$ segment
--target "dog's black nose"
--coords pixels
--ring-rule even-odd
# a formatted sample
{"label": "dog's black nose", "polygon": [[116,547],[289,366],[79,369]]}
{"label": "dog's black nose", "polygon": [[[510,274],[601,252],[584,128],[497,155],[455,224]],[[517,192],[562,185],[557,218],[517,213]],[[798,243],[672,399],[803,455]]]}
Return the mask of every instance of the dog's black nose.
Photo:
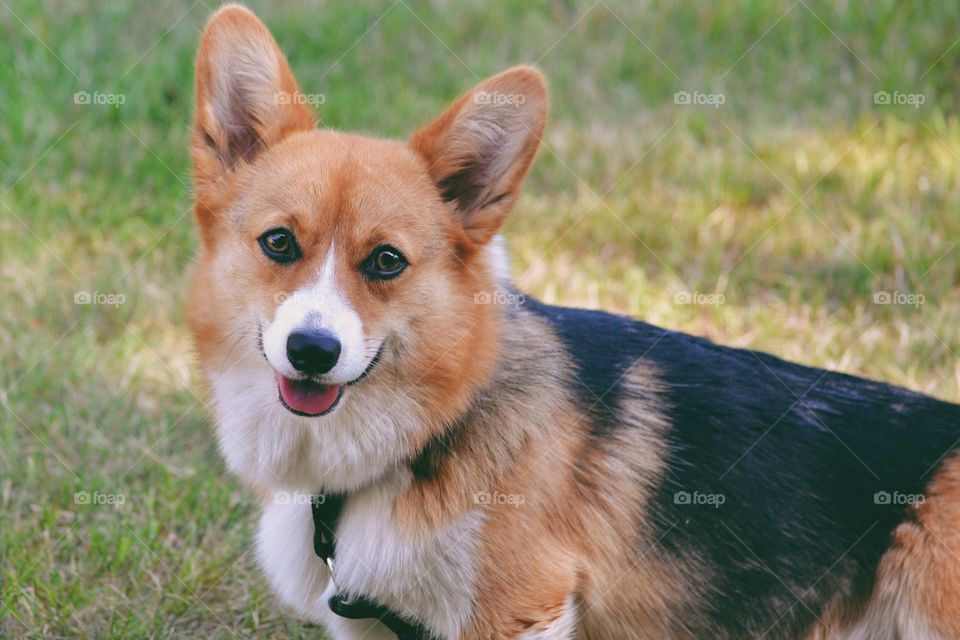
{"label": "dog's black nose", "polygon": [[336,365],[341,351],[341,344],[335,336],[326,331],[308,331],[297,331],[290,334],[287,341],[287,355],[290,362],[298,371],[310,375],[327,373]]}

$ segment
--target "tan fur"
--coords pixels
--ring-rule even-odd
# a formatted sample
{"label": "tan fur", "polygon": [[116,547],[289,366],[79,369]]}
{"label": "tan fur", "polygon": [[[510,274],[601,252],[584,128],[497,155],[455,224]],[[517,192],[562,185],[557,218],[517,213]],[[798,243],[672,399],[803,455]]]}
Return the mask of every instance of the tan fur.
{"label": "tan fur", "polygon": [[[439,527],[476,505],[477,494],[522,498],[522,503],[494,505],[488,512],[479,559],[482,567],[473,624],[465,638],[515,637],[522,632],[545,629],[562,614],[566,597],[577,594],[584,637],[605,638],[622,637],[639,628],[666,633],[684,625],[670,615],[677,605],[694,596],[697,581],[695,565],[670,565],[654,554],[644,554],[655,542],[646,520],[645,506],[649,487],[654,486],[663,467],[662,434],[666,430],[655,372],[640,363],[623,377],[624,419],[631,425],[631,436],[598,441],[590,436],[590,419],[575,406],[566,377],[572,371],[549,327],[526,313],[508,314],[500,363],[491,385],[515,390],[528,399],[527,413],[511,412],[513,397],[480,396],[479,409],[465,416],[470,428],[438,446],[426,478],[419,479],[397,503],[397,514],[413,530]],[[541,363],[540,374],[532,380],[511,380],[511,362],[531,362]]]}
{"label": "tan fur", "polygon": [[[565,507],[576,471],[575,459],[584,444],[586,426],[571,412],[572,403],[557,374],[567,368],[549,328],[525,313],[509,317],[500,354],[501,362],[490,385],[491,392],[481,391],[475,404],[450,438],[436,445],[424,471],[397,505],[397,515],[415,531],[423,527],[438,527],[493,496],[505,497],[519,503],[494,504],[487,512],[478,559],[481,565],[475,617],[466,637],[510,637],[525,630],[543,628],[562,613],[564,599],[574,592],[583,545],[582,532],[572,529],[574,513]],[[511,398],[489,395],[504,386],[529,390],[531,414],[517,412]],[[531,358],[544,364],[532,379],[521,379]],[[523,415],[536,415],[538,420],[524,420]],[[534,539],[540,541],[535,547],[528,544]]]}
{"label": "tan fur", "polygon": [[944,638],[960,638],[960,574],[957,570],[957,564],[960,559],[960,458],[953,457],[945,461],[927,487],[924,502],[914,508],[913,518],[899,526],[894,533],[892,545],[880,565],[875,599],[892,598],[895,591],[900,591],[919,617]]}
{"label": "tan fur", "polygon": [[893,545],[881,567],[881,581],[887,578],[887,574],[900,570],[903,580],[909,584],[913,600],[921,614],[926,614],[945,637],[960,638],[960,574],[957,570],[957,563],[960,558],[960,458],[953,457],[944,463],[927,488],[925,501],[915,508],[915,521],[902,524],[896,531]]}
{"label": "tan fur", "polygon": [[644,638],[685,637],[683,630],[690,619],[677,618],[676,614],[683,606],[696,600],[705,579],[695,558],[664,558],[657,552],[650,512],[647,507],[653,488],[660,484],[666,456],[664,436],[669,426],[663,417],[665,408],[657,371],[640,360],[627,373],[621,382],[620,418],[629,428],[605,440],[581,463],[576,505],[589,560],[580,589],[581,599],[582,637],[599,639],[637,636],[639,629],[644,630]]}
{"label": "tan fur", "polygon": [[856,640],[910,638],[926,640],[949,640],[960,637],[960,576],[956,569],[960,553],[960,458],[951,457],[942,464],[928,485],[922,502],[912,507],[908,518],[894,530],[890,547],[881,560],[872,594],[866,602],[840,595],[805,640],[815,640],[840,637]]}

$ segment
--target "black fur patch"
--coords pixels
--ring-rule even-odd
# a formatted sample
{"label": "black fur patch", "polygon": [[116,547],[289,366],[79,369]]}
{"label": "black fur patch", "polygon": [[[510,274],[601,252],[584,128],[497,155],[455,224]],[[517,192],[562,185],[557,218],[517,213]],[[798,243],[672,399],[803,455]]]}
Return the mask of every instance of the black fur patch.
{"label": "black fur patch", "polygon": [[690,622],[689,633],[702,638],[798,637],[821,617],[828,600],[837,593],[869,595],[879,558],[888,547],[891,531],[907,517],[903,497],[921,494],[939,463],[960,441],[960,406],[882,383],[790,363],[767,354],[718,346],[708,341],[606,313],[547,306],[528,298],[525,307],[552,322],[576,363],[580,398],[594,416],[596,435],[630,426],[617,421],[619,380],[638,359],[649,361],[662,376],[669,422],[667,473],[657,491],[648,515],[655,523],[658,549],[649,552],[682,563],[693,562],[706,583],[695,611],[677,616]]}
{"label": "black fur patch", "polygon": [[441,466],[456,449],[464,438],[467,428],[467,421],[461,420],[456,422],[441,433],[430,438],[425,446],[408,464],[415,480],[422,481],[432,481],[438,476]]}

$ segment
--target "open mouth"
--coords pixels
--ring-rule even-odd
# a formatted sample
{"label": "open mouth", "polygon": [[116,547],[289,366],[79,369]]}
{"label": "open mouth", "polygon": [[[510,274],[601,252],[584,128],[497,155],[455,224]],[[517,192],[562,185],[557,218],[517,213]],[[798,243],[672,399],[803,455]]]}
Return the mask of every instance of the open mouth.
{"label": "open mouth", "polygon": [[355,379],[345,384],[326,384],[310,379],[292,379],[277,373],[280,402],[285,408],[294,414],[307,417],[318,417],[331,413],[338,405],[344,393],[346,386],[354,384],[366,378],[379,362],[382,354],[382,345],[362,374]]}
{"label": "open mouth", "polygon": [[309,379],[295,380],[278,374],[279,397],[282,404],[291,412],[298,415],[310,417],[322,416],[332,411],[338,404],[343,394],[344,385],[325,385]]}

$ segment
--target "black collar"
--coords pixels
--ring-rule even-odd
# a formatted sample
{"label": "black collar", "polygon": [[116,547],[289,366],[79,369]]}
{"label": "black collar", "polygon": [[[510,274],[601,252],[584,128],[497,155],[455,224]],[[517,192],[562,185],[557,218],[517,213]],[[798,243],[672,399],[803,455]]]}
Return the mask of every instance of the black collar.
{"label": "black collar", "polygon": [[321,494],[311,497],[311,504],[314,527],[313,545],[315,553],[327,563],[331,562],[335,553],[335,541],[334,532],[346,499],[345,494]]}
{"label": "black collar", "polygon": [[[360,595],[337,593],[328,600],[328,605],[335,614],[350,619],[377,619],[395,633],[399,640],[436,640],[429,630],[417,622],[400,616],[386,607]],[[311,504],[314,527],[314,551],[331,569],[331,578],[335,551],[335,532],[339,518],[347,498],[346,494],[319,494],[311,498]]]}

